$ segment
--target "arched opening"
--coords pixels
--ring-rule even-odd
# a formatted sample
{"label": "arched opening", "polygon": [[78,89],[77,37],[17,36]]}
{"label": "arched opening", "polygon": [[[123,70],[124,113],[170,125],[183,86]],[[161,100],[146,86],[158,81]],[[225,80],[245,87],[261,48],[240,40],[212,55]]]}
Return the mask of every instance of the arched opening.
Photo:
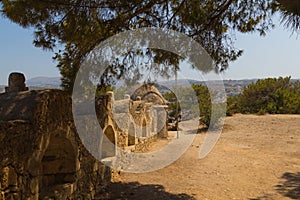
{"label": "arched opening", "polygon": [[128,146],[135,145],[136,141],[135,143],[136,137],[136,133],[135,128],[133,123],[130,123],[128,133]]}
{"label": "arched opening", "polygon": [[155,103],[153,104],[164,105],[165,103],[165,101],[163,97],[159,94],[158,93],[153,91],[150,91],[148,92],[141,97],[142,100],[146,100],[144,101]]}
{"label": "arched opening", "polygon": [[142,125],[142,137],[147,137],[147,126],[146,121],[144,118]]}
{"label": "arched opening", "polygon": [[152,118],[151,127],[151,131],[153,135],[156,134],[157,130],[156,131],[157,125],[157,111],[153,109],[152,112]]}
{"label": "arched opening", "polygon": [[116,143],[115,132],[112,127],[113,126],[109,126],[105,129],[104,134],[107,137],[103,137],[101,149],[101,156],[102,158],[113,157],[116,155]]}
{"label": "arched opening", "polygon": [[57,193],[57,191],[63,191],[67,186],[71,187],[71,184],[75,182],[76,178],[76,158],[74,149],[71,143],[68,139],[64,137],[60,137],[52,136],[49,143],[48,148],[47,148],[41,161],[41,175],[39,179],[39,189],[40,199],[46,196],[51,197],[54,193],[54,189]]}

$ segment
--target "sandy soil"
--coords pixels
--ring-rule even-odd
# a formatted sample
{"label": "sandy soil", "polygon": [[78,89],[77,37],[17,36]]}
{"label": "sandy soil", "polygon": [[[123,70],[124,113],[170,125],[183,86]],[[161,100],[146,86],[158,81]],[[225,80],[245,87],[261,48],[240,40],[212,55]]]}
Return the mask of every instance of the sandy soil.
{"label": "sandy soil", "polygon": [[[112,183],[109,189],[109,199],[139,199],[143,200],[170,199],[197,199],[201,200],[234,199],[262,200],[267,199],[300,199],[300,115],[267,115],[263,116],[247,115],[238,115],[231,117],[227,117],[223,132],[217,144],[213,150],[205,159],[198,159],[199,150],[205,136],[204,133],[197,135],[193,143],[183,156],[172,164],[164,168],[157,171],[143,174],[138,174],[120,173],[119,182]],[[155,149],[167,143],[168,141],[164,140],[154,144],[151,149]]]}

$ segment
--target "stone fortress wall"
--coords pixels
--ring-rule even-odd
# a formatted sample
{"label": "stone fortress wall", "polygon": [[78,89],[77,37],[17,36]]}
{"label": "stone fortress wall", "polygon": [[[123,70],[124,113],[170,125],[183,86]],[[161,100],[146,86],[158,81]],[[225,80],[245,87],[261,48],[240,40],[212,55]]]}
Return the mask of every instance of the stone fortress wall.
{"label": "stone fortress wall", "polygon": [[[135,100],[127,96],[122,100],[115,101],[112,91],[96,98],[96,108],[98,121],[106,137],[100,138],[90,137],[91,142],[99,143],[98,148],[94,150],[87,150],[83,144],[90,141],[82,141],[77,132],[73,118],[71,97],[63,91],[51,89],[36,91],[29,91],[25,84],[25,78],[23,74],[17,73],[12,73],[9,78],[9,85],[4,93],[0,95],[0,200],[13,199],[95,199],[97,195],[102,193],[111,180],[111,169],[102,163],[119,155],[118,149],[129,151],[144,151],[149,143],[156,137],[167,137],[166,122],[161,122],[159,117],[164,111],[164,102],[155,105],[147,100],[147,92],[141,97],[137,96]],[[95,151],[99,153],[102,162],[94,158],[89,151]],[[153,98],[162,98],[150,93]]]}

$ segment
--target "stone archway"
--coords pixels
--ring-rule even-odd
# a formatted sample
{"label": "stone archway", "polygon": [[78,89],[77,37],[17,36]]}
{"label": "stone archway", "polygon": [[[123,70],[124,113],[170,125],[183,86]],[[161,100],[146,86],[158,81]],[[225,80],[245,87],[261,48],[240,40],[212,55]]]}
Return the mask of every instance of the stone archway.
{"label": "stone archway", "polygon": [[101,150],[101,157],[103,158],[112,157],[116,156],[116,137],[115,132],[112,126],[110,125],[104,129],[104,135],[107,137],[103,137],[102,141]]}
{"label": "stone archway", "polygon": [[151,132],[153,135],[157,134],[157,110],[156,110],[152,108],[151,111],[152,118],[150,119],[152,119],[151,122]]}
{"label": "stone archway", "polygon": [[147,137],[147,124],[146,119],[143,119],[142,126],[142,137]]}
{"label": "stone archway", "polygon": [[136,130],[133,122],[131,122],[129,126],[128,133],[128,146],[135,145],[136,143]]}
{"label": "stone archway", "polygon": [[141,97],[141,100],[143,100],[147,102],[150,102],[154,104],[160,105],[164,105],[165,103],[165,101],[163,97],[157,92],[153,91],[150,91],[146,93]]}
{"label": "stone archway", "polygon": [[[76,164],[77,160],[74,148],[69,140],[65,137],[54,135],[52,135],[50,139],[49,144],[42,158],[41,163],[41,171],[39,179],[39,198],[44,199],[42,198],[47,197],[52,198],[55,192],[55,196],[68,195],[71,195],[72,192],[71,189],[76,180]],[[69,194],[66,190],[70,190]]]}

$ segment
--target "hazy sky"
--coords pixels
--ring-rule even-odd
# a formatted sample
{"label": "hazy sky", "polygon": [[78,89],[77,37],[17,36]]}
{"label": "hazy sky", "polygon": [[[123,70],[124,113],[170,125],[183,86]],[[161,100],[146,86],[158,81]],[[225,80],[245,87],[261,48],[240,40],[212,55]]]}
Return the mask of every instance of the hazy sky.
{"label": "hazy sky", "polygon": [[[244,54],[235,62],[230,64],[229,69],[224,73],[222,75],[224,79],[232,79],[259,78],[285,76],[292,76],[292,78],[300,78],[300,63],[299,59],[300,49],[300,37],[298,40],[296,35],[291,36],[291,32],[282,28],[281,26],[277,25],[275,29],[268,33],[266,37],[261,37],[257,34],[237,34],[236,48],[244,49]],[[0,84],[7,84],[7,78],[10,72],[17,71],[25,73],[27,79],[39,76],[48,76],[50,77],[59,76],[59,72],[56,66],[52,59],[54,52],[46,52],[39,48],[34,47],[32,43],[33,39],[33,29],[24,29],[19,26],[0,16]]]}

